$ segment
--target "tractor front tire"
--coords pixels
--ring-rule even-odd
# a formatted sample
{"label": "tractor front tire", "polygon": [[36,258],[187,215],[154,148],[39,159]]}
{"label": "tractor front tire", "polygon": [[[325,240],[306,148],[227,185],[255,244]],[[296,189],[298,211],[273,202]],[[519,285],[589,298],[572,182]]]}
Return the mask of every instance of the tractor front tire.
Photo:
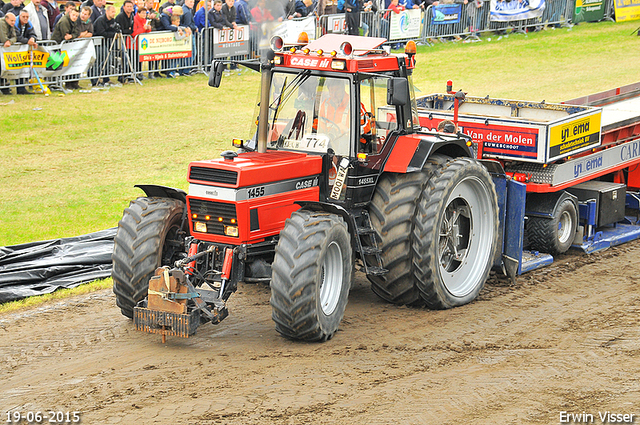
{"label": "tractor front tire", "polygon": [[123,315],[129,318],[133,318],[133,309],[137,303],[147,296],[149,280],[159,266],[172,264],[184,250],[184,241],[178,239],[185,206],[183,202],[168,198],[149,198],[143,197],[132,201],[124,211],[123,216],[119,223],[114,242],[114,250],[112,256],[113,270],[112,268],[113,290],[116,296],[116,302]]}
{"label": "tractor front tire", "polygon": [[496,191],[491,177],[487,170],[477,161],[467,158],[459,158],[443,165],[436,170],[428,182],[418,205],[414,230],[414,271],[418,288],[427,306],[433,309],[446,309],[465,304],[474,300],[482,289],[492,267],[497,247],[498,233],[498,208]]}
{"label": "tractor front tire", "polygon": [[351,238],[346,224],[340,216],[328,213],[301,210],[293,213],[281,231],[272,266],[271,295],[272,316],[278,332],[287,338],[310,341],[325,341],[331,338],[337,330],[344,314],[354,270]]}

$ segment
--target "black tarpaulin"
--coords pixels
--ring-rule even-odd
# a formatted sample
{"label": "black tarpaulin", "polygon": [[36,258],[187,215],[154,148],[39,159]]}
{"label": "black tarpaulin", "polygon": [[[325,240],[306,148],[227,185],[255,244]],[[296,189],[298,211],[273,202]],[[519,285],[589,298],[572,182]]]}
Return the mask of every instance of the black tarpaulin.
{"label": "black tarpaulin", "polygon": [[60,288],[71,288],[90,281],[109,277],[111,273],[111,257],[116,228],[105,230],[80,236],[36,242],[4,247],[0,247],[0,302],[7,302],[35,295],[40,295],[52,292]]}

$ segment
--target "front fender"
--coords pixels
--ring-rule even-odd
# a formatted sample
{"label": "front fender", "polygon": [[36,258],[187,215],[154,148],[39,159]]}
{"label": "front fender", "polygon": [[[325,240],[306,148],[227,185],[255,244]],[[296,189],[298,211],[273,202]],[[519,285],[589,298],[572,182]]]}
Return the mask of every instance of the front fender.
{"label": "front fender", "polygon": [[184,190],[164,186],[156,185],[135,185],[134,187],[139,188],[145,192],[146,196],[151,197],[161,197],[175,199],[181,201],[186,204],[186,198],[187,194]]}
{"label": "front fender", "polygon": [[356,234],[356,224],[353,215],[349,213],[346,209],[338,205],[329,203],[312,201],[297,201],[296,204],[300,205],[302,209],[313,211],[322,211],[327,212],[341,216],[347,224],[350,233],[353,239]]}

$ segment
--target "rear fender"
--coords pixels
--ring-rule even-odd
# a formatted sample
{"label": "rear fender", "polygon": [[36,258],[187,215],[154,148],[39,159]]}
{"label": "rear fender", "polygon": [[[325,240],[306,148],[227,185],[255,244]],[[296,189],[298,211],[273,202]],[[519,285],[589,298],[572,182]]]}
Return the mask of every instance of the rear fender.
{"label": "rear fender", "polygon": [[407,173],[421,171],[425,163],[429,157],[436,153],[442,154],[452,157],[473,157],[472,153],[463,138],[457,139],[455,135],[447,135],[441,138],[437,135],[415,135],[403,135],[399,136],[384,166],[384,172]]}
{"label": "rear fender", "polygon": [[527,194],[526,205],[526,215],[552,219],[558,206],[558,205],[566,199],[570,199],[574,206],[578,212],[577,197],[565,191],[558,191],[560,192],[548,193],[531,193]]}

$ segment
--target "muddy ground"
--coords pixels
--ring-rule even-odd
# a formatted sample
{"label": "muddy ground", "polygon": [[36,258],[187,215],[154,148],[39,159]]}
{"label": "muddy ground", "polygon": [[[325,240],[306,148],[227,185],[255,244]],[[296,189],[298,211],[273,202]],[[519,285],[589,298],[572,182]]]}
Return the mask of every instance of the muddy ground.
{"label": "muddy ground", "polygon": [[505,279],[491,278],[476,303],[446,311],[394,307],[375,297],[363,275],[357,274],[341,329],[331,341],[319,344],[292,342],[277,335],[272,322],[267,285],[242,285],[230,301],[230,316],[220,326],[204,325],[192,339],[169,338],[164,346],[159,335],[137,333],[116,307],[113,294],[107,290],[54,303],[39,308],[0,316],[0,422],[7,422],[6,411],[79,411],[84,424],[212,424],[217,423],[240,424],[562,424],[561,412],[594,414],[594,423],[601,423],[597,412],[608,412],[640,416],[640,266],[640,240],[595,255],[568,254],[549,267],[523,275],[513,285]]}

